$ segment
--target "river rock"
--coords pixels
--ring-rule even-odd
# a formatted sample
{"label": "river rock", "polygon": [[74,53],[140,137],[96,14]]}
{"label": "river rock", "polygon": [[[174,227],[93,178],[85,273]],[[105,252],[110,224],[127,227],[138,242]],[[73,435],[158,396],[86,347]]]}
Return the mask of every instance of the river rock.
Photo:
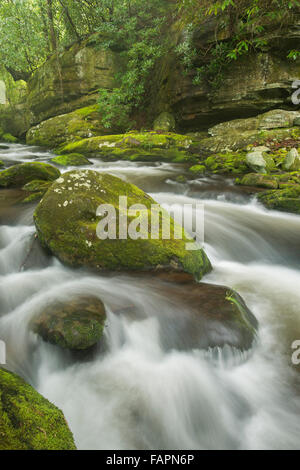
{"label": "river rock", "polygon": [[44,163],[35,162],[31,163],[25,163],[14,165],[7,169],[0,172],[0,188],[11,188],[13,187],[18,188],[22,188],[26,184],[34,180],[53,181],[59,177],[60,173],[58,169],[51,165]]}
{"label": "river rock", "polygon": [[269,209],[300,214],[300,184],[295,184],[291,185],[286,185],[287,187],[280,189],[267,191],[258,195],[258,199]]}
{"label": "river rock", "polygon": [[60,147],[58,150],[61,154],[80,153],[84,155],[89,155],[106,160],[119,160],[144,161],[162,161],[166,160],[176,162],[193,161],[196,159],[189,152],[193,142],[193,138],[189,136],[172,133],[163,133],[154,131],[148,132],[142,132],[135,131],[124,134],[100,136],[79,140]]}
{"label": "river rock", "polygon": [[275,167],[274,161],[273,161],[271,157],[266,156],[263,152],[259,151],[252,151],[246,155],[246,162],[249,167],[253,170],[259,173],[267,173],[268,170]]}
{"label": "river rock", "polygon": [[300,157],[298,152],[296,148],[294,148],[289,151],[283,164],[283,168],[287,171],[295,171],[300,170]]}
{"label": "river rock", "polygon": [[162,112],[154,122],[153,127],[154,130],[159,130],[165,132],[174,131],[175,129],[175,125],[176,125],[174,116],[170,113],[166,112]]}
{"label": "river rock", "polygon": [[98,109],[98,105],[94,105],[82,108],[75,111],[48,119],[33,127],[26,133],[26,140],[27,144],[44,146],[50,148],[55,148],[64,143],[78,140],[108,133],[101,123],[101,118]]}
{"label": "river rock", "polygon": [[157,311],[157,319],[161,326],[161,344],[168,349],[188,350],[193,349],[208,349],[228,345],[243,351],[249,350],[252,346],[257,334],[258,322],[240,295],[229,287],[194,282],[184,273],[163,273],[154,278],[146,274],[141,276],[137,282],[140,287],[148,287],[151,291],[168,300],[169,307],[163,302],[163,307]]}
{"label": "river rock", "polygon": [[62,166],[77,166],[92,165],[92,161],[91,163],[87,158],[80,154],[74,153],[66,155],[60,155],[51,159],[51,162]]}
{"label": "river rock", "polygon": [[66,302],[56,302],[46,307],[43,312],[36,316],[32,322],[32,330],[40,336],[46,341],[59,346],[65,349],[76,350],[85,350],[95,345],[102,338],[106,315],[105,308],[101,300],[96,297],[89,296],[76,298]]}
{"label": "river rock", "polygon": [[272,176],[264,174],[252,173],[249,174],[245,175],[241,180],[237,180],[236,183],[239,184],[243,186],[249,186],[265,188],[272,189],[276,189],[280,186],[276,178]]}
{"label": "river rock", "polygon": [[54,405],[36,391],[22,379],[16,375],[4,369],[0,369],[0,450],[76,450],[72,434],[62,412]]}
{"label": "river rock", "polygon": [[[183,239],[174,239],[173,228],[170,239],[162,239],[162,233],[158,233],[158,239],[151,239],[148,232],[144,234],[144,238],[134,239],[99,239],[96,232],[98,224],[103,217],[95,215],[99,205],[110,204],[115,211],[117,226],[119,225],[119,196],[128,196],[128,207],[134,204],[143,204],[149,221],[152,204],[157,204],[150,196],[135,186],[107,173],[101,173],[89,170],[65,172],[49,189],[35,211],[34,218],[38,236],[43,246],[47,248],[63,262],[71,266],[83,266],[102,271],[186,271],[199,279],[206,273],[211,270],[211,265],[203,249],[187,251],[186,246],[187,239],[181,228],[171,219],[171,227],[177,227],[178,232],[183,233]],[[129,223],[136,219],[124,209],[124,213],[127,217]],[[169,223],[169,215],[163,210],[161,218]]]}

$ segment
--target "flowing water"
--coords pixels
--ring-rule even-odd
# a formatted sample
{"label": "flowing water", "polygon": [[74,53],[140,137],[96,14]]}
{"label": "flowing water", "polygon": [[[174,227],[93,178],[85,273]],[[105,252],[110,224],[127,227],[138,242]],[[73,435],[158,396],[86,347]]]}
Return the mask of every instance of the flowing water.
{"label": "flowing water", "polygon": [[[34,232],[32,217],[34,207],[30,206],[15,211],[12,217],[3,220],[0,229],[0,338],[6,342],[8,367],[20,374],[41,393],[62,409],[72,429],[78,449],[294,449],[300,447],[300,401],[299,368],[291,366],[291,343],[300,337],[300,281],[299,260],[300,217],[266,210],[248,196],[237,191],[230,181],[218,178],[202,178],[190,184],[180,184],[175,181],[181,170],[180,166],[165,164],[143,164],[118,162],[110,164],[95,160],[93,169],[110,172],[138,185],[152,195],[159,203],[180,204],[205,202],[205,248],[215,268],[205,281],[232,287],[242,295],[260,323],[258,342],[248,356],[226,346],[223,350],[206,351],[165,347],[173,334],[172,322],[186,314],[169,299],[139,281],[124,275],[109,277],[66,268],[55,259],[38,259],[31,269],[23,269]],[[69,299],[77,293],[98,295],[106,304],[108,316],[105,332],[107,347],[105,351],[97,350],[92,357],[79,361],[54,346],[44,343],[29,331],[28,325],[34,314],[54,299]],[[12,145],[0,152],[0,157],[7,165],[30,160],[47,161],[52,155],[33,147]],[[123,306],[132,304],[141,312],[139,316],[117,313]],[[160,318],[167,314],[170,320],[169,328],[163,328]]]}

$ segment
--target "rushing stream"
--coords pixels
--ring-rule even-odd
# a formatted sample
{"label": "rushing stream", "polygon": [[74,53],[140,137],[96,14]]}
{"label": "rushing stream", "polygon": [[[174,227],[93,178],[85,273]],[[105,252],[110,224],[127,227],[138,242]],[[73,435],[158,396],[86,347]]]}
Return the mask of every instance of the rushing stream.
{"label": "rushing stream", "polygon": [[[248,356],[228,348],[207,352],[167,347],[174,333],[171,320],[168,328],[159,321],[165,314],[174,321],[186,313],[160,293],[152,291],[151,286],[124,275],[109,277],[66,268],[55,259],[40,259],[32,269],[22,269],[35,230],[32,221],[34,206],[24,206],[2,221],[0,229],[0,338],[7,343],[7,366],[21,375],[46,397],[62,409],[74,434],[76,445],[82,449],[299,449],[300,431],[300,403],[299,370],[291,365],[291,343],[300,337],[300,252],[299,247],[300,217],[266,210],[251,197],[237,191],[230,181],[218,178],[203,178],[191,184],[180,184],[175,181],[182,168],[175,165],[120,162],[110,164],[93,159],[93,169],[110,172],[138,185],[160,203],[179,204],[205,202],[205,249],[215,268],[205,281],[232,287],[242,295],[260,323],[258,342]],[[78,361],[56,347],[45,343],[29,331],[28,324],[35,313],[53,299],[69,299],[77,293],[98,295],[107,305],[108,320],[105,332],[107,347],[94,353],[93,357]],[[0,159],[7,164],[31,160],[48,161],[52,154],[33,148],[11,144],[8,149],[0,150]],[[132,303],[140,314],[135,316],[117,311]]]}

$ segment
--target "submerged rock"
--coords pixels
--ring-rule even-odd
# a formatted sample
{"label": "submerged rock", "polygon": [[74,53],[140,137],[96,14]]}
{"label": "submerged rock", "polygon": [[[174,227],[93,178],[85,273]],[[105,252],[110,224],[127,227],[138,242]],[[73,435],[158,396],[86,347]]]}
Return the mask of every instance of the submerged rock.
{"label": "submerged rock", "polygon": [[[182,228],[175,223],[163,209],[160,214],[160,228],[164,222],[171,226],[169,239],[163,239],[161,229],[158,233],[158,239],[153,239],[150,232],[151,222],[151,209],[153,204],[159,209],[157,203],[147,194],[135,186],[109,174],[88,170],[65,172],[49,189],[35,211],[34,218],[39,238],[42,244],[63,262],[72,266],[83,266],[96,269],[100,271],[186,271],[199,279],[207,272],[211,270],[211,265],[203,249],[199,249],[190,251],[186,250],[187,237]],[[136,223],[136,216],[131,215],[127,209],[119,209],[119,196],[127,196],[128,208],[134,204],[142,204],[145,208],[144,216],[148,222],[147,231],[142,231],[141,238],[133,239],[128,236],[126,227],[125,239],[119,238],[116,230],[115,239],[100,239],[97,235],[97,225],[104,217],[96,214],[99,205],[109,204],[114,213],[111,217],[116,217],[116,227],[119,227],[120,215],[127,216],[127,224]],[[174,230],[179,233],[182,239],[174,239]]]}
{"label": "submerged rock", "polygon": [[89,296],[76,298],[66,302],[56,302],[46,307],[42,313],[35,317],[32,323],[32,330],[40,336],[46,341],[66,349],[75,350],[82,350],[90,348],[98,342],[102,337],[106,316],[105,308],[101,300],[96,297]]}
{"label": "submerged rock", "polygon": [[163,308],[157,312],[157,319],[161,326],[161,343],[165,348],[182,350],[197,349],[208,349],[228,345],[242,351],[250,350],[255,340],[258,328],[258,321],[249,309],[240,295],[229,287],[194,282],[184,273],[164,273],[154,278],[143,274],[138,281],[141,287],[150,288],[152,292],[167,299],[169,306],[163,301]]}
{"label": "submerged rock", "polygon": [[92,161],[91,163],[87,158],[80,154],[76,153],[71,153],[73,154],[64,155],[60,155],[56,157],[52,158],[51,162],[62,166],[75,166],[92,165]]}
{"label": "submerged rock", "polygon": [[43,397],[21,378],[14,374],[4,369],[0,369],[0,450],[72,450],[76,449],[71,431],[69,429],[63,414],[58,408]]}
{"label": "submerged rock", "polygon": [[13,187],[17,188],[21,188],[26,184],[34,180],[53,181],[59,177],[60,173],[58,169],[51,165],[44,163],[35,162],[31,163],[24,163],[15,165],[7,169],[0,172],[0,188],[9,188]]}

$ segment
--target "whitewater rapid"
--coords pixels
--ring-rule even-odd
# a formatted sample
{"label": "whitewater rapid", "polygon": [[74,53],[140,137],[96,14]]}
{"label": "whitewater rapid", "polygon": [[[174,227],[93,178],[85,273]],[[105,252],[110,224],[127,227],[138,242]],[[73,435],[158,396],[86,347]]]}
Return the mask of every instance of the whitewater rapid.
{"label": "whitewater rapid", "polygon": [[[63,410],[79,449],[298,449],[300,442],[300,403],[299,370],[291,364],[291,343],[300,337],[300,252],[299,247],[300,217],[266,210],[253,200],[230,192],[226,195],[218,189],[218,180],[209,191],[200,191],[209,183],[199,180],[199,191],[175,182],[180,167],[166,164],[150,165],[119,162],[109,164],[94,160],[94,169],[111,172],[141,186],[158,202],[179,205],[203,202],[205,209],[205,249],[215,268],[204,281],[233,287],[242,295],[260,324],[258,341],[248,355],[226,348],[222,351],[180,350],[165,347],[173,333],[172,324],[163,328],[160,318],[165,314],[174,319],[185,314],[164,296],[124,275],[111,278],[66,268],[53,258],[29,270],[22,269],[35,232],[32,222],[33,206],[18,214],[14,222],[0,227],[0,338],[6,342],[8,367],[20,374],[40,392]],[[99,349],[91,359],[75,362],[70,354],[40,340],[28,327],[31,317],[55,298],[68,300],[76,294],[95,295],[105,302],[108,314],[105,332],[107,347],[105,351]],[[52,155],[37,149],[11,144],[8,156],[11,162],[30,160],[47,161]],[[139,317],[117,313],[123,306],[133,304],[139,312]]]}

